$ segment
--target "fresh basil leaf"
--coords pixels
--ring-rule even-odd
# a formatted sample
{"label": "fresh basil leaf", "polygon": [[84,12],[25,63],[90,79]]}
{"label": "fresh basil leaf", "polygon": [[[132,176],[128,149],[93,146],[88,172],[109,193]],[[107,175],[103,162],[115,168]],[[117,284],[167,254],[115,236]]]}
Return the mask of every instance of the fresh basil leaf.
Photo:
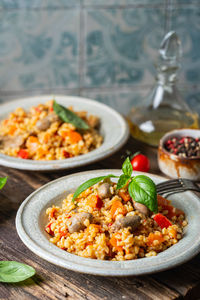
{"label": "fresh basil leaf", "polygon": [[72,201],[73,201],[84,191],[90,187],[105,179],[113,177],[111,178],[117,178],[119,177],[111,174],[109,175],[103,176],[92,178],[80,185],[76,190],[73,196]]}
{"label": "fresh basil leaf", "polygon": [[1,178],[0,179],[0,189],[2,189],[6,183],[7,181],[7,177],[3,177]]}
{"label": "fresh basil leaf", "polygon": [[0,261],[0,282],[19,282],[24,280],[34,275],[35,274],[35,270],[32,267],[25,264],[14,261]]}
{"label": "fresh basil leaf", "polygon": [[58,115],[61,120],[67,123],[71,123],[72,124],[78,129],[82,129],[86,130],[90,128],[86,122],[75,114],[75,113],[54,101],[53,104],[53,108],[54,112]]}
{"label": "fresh basil leaf", "polygon": [[124,174],[129,176],[130,177],[131,177],[133,170],[130,160],[130,159],[131,158],[127,157],[122,166],[122,170]]}
{"label": "fresh basil leaf", "polygon": [[117,189],[120,189],[125,186],[128,181],[130,178],[128,175],[122,174],[119,178],[117,185]]}
{"label": "fresh basil leaf", "polygon": [[157,196],[155,183],[148,177],[144,175],[139,175],[135,177],[134,177],[130,183],[128,187],[129,193],[130,195],[135,201],[145,205],[146,206],[152,211],[156,213],[158,210]]}

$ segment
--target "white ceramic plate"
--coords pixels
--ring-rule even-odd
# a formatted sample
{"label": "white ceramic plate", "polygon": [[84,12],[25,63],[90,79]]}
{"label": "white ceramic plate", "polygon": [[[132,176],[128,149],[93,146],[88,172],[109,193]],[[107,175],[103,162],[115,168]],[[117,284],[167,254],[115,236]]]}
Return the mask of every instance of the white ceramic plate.
{"label": "white ceramic plate", "polygon": [[[50,262],[56,265],[75,271],[91,274],[109,276],[117,276],[140,275],[152,273],[168,269],[181,264],[187,261],[197,254],[200,250],[200,224],[199,220],[200,210],[200,199],[190,192],[186,192],[174,195],[171,199],[173,204],[185,212],[189,223],[183,237],[179,242],[163,252],[154,257],[125,261],[108,261],[98,260],[80,257],[62,250],[56,246],[49,242],[49,236],[44,229],[45,225],[48,221],[45,212],[47,208],[53,204],[59,205],[67,194],[74,191],[83,182],[91,178],[108,174],[120,175],[122,170],[95,170],[97,171],[82,172],[60,178],[45,185],[33,193],[21,204],[16,217],[16,225],[18,234],[26,246],[37,255]],[[165,179],[154,175],[150,174],[146,174],[152,178],[156,184]],[[145,174],[145,173],[136,172],[139,174]]]}
{"label": "white ceramic plate", "polygon": [[124,145],[127,140],[129,135],[129,131],[127,123],[123,117],[117,112],[104,104],[97,102],[97,101],[79,97],[69,96],[55,96],[48,95],[44,96],[39,96],[15,100],[4,104],[0,105],[0,119],[6,118],[10,112],[14,111],[17,107],[21,107],[25,109],[29,109],[29,107],[36,105],[40,103],[44,103],[54,98],[59,103],[67,107],[72,106],[76,111],[84,110],[91,114],[99,116],[101,121],[100,133],[103,135],[104,139],[103,144],[98,148],[86,154],[71,158],[62,160],[44,161],[35,161],[22,159],[0,154],[0,165],[19,169],[28,170],[45,171],[65,169],[82,166],[105,158],[111,155]]}

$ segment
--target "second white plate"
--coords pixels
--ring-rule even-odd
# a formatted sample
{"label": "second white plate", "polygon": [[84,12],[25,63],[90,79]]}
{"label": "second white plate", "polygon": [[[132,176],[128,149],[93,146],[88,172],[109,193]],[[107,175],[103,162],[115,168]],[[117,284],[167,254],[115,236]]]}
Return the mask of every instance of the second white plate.
{"label": "second white plate", "polygon": [[123,117],[116,111],[104,104],[97,102],[97,101],[79,97],[71,96],[48,95],[44,96],[38,96],[16,100],[0,105],[0,119],[6,118],[10,112],[14,111],[17,107],[21,107],[27,110],[32,106],[37,105],[40,103],[44,103],[54,98],[59,103],[67,107],[71,106],[78,111],[84,110],[91,114],[97,115],[101,121],[100,133],[103,135],[104,141],[100,147],[86,154],[62,160],[44,161],[39,161],[27,160],[0,154],[0,165],[1,165],[18,169],[28,170],[45,171],[65,169],[86,165],[105,158],[116,152],[120,148],[124,145],[127,140],[129,135],[129,131],[127,123]]}

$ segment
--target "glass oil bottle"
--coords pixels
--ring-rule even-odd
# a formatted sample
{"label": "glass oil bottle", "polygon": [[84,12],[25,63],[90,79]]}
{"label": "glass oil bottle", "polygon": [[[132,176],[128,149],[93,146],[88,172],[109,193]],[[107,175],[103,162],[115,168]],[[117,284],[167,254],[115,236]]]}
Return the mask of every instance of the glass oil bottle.
{"label": "glass oil bottle", "polygon": [[157,72],[156,85],[146,99],[144,99],[140,106],[136,108],[132,108],[128,116],[128,120],[132,136],[141,141],[153,146],[157,146],[161,137],[167,132],[174,129],[185,128],[199,128],[199,115],[191,110],[181,96],[176,86],[177,76],[177,71],[179,68],[179,62],[182,50],[180,41],[177,35],[173,30],[164,37],[159,50],[159,60],[156,65]]}

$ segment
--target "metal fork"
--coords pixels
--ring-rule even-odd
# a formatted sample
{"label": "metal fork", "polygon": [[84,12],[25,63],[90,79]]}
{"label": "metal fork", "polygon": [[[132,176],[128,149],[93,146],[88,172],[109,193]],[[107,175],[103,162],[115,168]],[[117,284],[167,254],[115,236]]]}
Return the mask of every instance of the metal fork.
{"label": "metal fork", "polygon": [[165,181],[156,185],[157,191],[158,194],[163,195],[165,195],[164,194],[168,196],[172,194],[183,192],[189,190],[200,192],[200,187],[194,182],[190,180],[182,178],[177,178],[179,179],[174,179]]}

